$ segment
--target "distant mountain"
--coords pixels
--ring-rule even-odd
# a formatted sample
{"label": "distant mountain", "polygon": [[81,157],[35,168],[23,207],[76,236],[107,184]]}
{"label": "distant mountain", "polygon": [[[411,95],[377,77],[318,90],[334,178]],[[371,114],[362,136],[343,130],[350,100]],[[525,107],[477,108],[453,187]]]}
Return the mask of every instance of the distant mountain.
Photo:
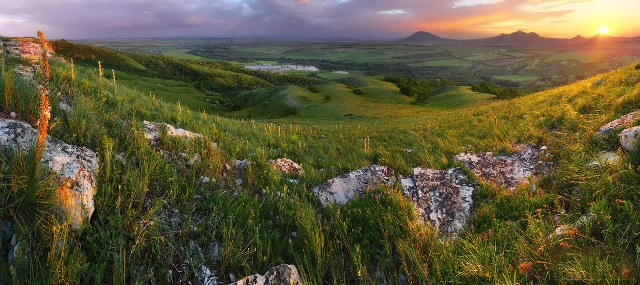
{"label": "distant mountain", "polygon": [[640,37],[631,38],[629,37],[614,37],[607,35],[597,35],[590,38],[579,35],[573,38],[569,39],[551,38],[543,37],[534,32],[525,32],[520,30],[516,32],[508,34],[504,33],[494,37],[465,40],[457,40],[442,38],[432,33],[421,31],[414,34],[404,39],[399,40],[402,42],[415,43],[463,43],[487,45],[504,45],[509,46],[532,45],[545,45],[568,44],[596,44],[600,45],[606,43],[619,42],[640,41]]}
{"label": "distant mountain", "polygon": [[473,40],[484,44],[501,45],[542,45],[560,43],[565,41],[561,39],[541,37],[539,34],[532,32],[529,33],[521,31],[519,31],[509,34],[502,34],[498,36],[484,39]]}
{"label": "distant mountain", "polygon": [[427,32],[423,31],[419,31],[421,32],[417,32],[410,36],[404,39],[399,40],[403,42],[420,43],[439,42],[450,41],[449,39],[445,39],[438,36],[432,33]]}

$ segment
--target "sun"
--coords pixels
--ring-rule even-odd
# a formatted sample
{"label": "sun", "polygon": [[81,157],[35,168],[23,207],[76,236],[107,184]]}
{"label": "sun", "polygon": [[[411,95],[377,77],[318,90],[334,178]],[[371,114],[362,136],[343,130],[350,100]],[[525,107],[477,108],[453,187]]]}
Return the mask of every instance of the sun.
{"label": "sun", "polygon": [[601,26],[600,28],[599,26],[598,32],[599,34],[604,35],[608,35],[610,31],[609,27],[605,26]]}

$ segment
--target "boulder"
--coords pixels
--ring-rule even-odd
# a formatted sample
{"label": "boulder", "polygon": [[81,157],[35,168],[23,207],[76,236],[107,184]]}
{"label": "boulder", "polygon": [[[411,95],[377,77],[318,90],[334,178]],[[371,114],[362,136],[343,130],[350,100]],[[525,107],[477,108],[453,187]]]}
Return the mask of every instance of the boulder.
{"label": "boulder", "polygon": [[274,169],[278,170],[286,174],[296,175],[300,175],[304,174],[304,171],[302,167],[298,164],[289,159],[285,158],[281,158],[279,159],[270,161]]}
{"label": "boulder", "polygon": [[[42,154],[41,163],[50,171],[58,176],[58,188],[56,192],[56,202],[67,222],[69,222],[73,229],[80,229],[90,218],[95,209],[93,200],[96,190],[96,183],[98,167],[98,159],[95,153],[87,148],[70,145],[48,137]],[[12,148],[24,152],[35,146],[37,138],[37,130],[25,122],[9,119],[0,121],[0,148]]]}
{"label": "boulder", "polygon": [[441,233],[457,237],[458,233],[466,223],[469,217],[473,202],[473,193],[475,186],[469,182],[467,178],[460,168],[455,168],[447,170],[438,170],[415,168],[413,177],[402,179],[401,182],[404,195],[412,201],[419,215],[420,219],[431,224],[438,229]]}
{"label": "boulder", "polygon": [[174,137],[190,139],[200,138],[204,137],[200,134],[188,131],[181,128],[176,128],[172,125],[168,124],[152,122],[147,121],[143,121],[145,137],[153,142],[159,140],[160,132],[164,129],[166,129],[167,136]]}
{"label": "boulder", "polygon": [[600,152],[597,156],[595,160],[589,163],[590,166],[613,165],[616,164],[621,160],[621,157],[615,152],[610,151],[608,152]]}
{"label": "boulder", "polygon": [[469,168],[477,177],[483,180],[488,181],[497,185],[511,189],[523,184],[527,184],[530,177],[537,178],[551,169],[551,163],[545,160],[551,156],[546,153],[546,147],[539,148],[534,145],[516,145],[517,152],[510,155],[502,155],[494,156],[492,152],[480,153],[473,153],[473,152],[457,154],[454,158],[454,162],[463,164]]}
{"label": "boulder", "polygon": [[283,264],[272,268],[263,275],[257,274],[245,277],[241,279],[236,282],[229,284],[242,285],[301,285],[303,284],[296,267],[292,265]]}
{"label": "boulder", "polygon": [[599,129],[596,133],[596,135],[608,136],[612,134],[616,129],[623,127],[627,127],[631,125],[636,120],[640,119],[640,111],[636,111],[625,115],[613,121],[606,124]]}
{"label": "boulder", "polygon": [[619,135],[619,139],[621,144],[624,149],[630,152],[634,152],[638,143],[638,139],[640,136],[640,126],[636,126],[625,130],[620,133]]}
{"label": "boulder", "polygon": [[356,171],[334,178],[311,190],[320,200],[324,206],[335,204],[345,204],[353,200],[367,189],[382,186],[392,186],[395,182],[394,171],[384,166],[372,165],[374,166],[368,166]]}

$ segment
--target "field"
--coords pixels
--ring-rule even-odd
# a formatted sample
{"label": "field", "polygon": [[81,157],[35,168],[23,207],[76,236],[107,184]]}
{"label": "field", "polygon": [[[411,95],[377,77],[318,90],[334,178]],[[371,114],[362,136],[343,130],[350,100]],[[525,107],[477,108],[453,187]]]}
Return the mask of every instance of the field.
{"label": "field", "polygon": [[[640,47],[632,43],[615,43],[605,46],[580,45],[576,46],[499,46],[431,44],[427,45],[381,42],[291,42],[284,40],[258,40],[235,41],[220,39],[195,39],[175,42],[144,40],[147,49],[166,50],[165,55],[189,58],[185,53],[195,56],[194,59],[224,60],[247,64],[259,62],[286,64],[306,64],[315,65],[325,71],[342,70],[354,72],[359,71],[370,75],[389,76],[401,74],[404,76],[430,80],[444,78],[455,81],[460,85],[467,85],[480,81],[490,81],[499,78],[496,83],[507,86],[520,86],[532,91],[536,91],[573,82],[577,79],[585,78],[600,73],[610,71],[635,62],[640,56]],[[135,51],[141,44],[135,41],[116,40],[112,41],[90,42],[97,45]],[[517,80],[511,80],[508,76],[518,75]],[[547,80],[538,81],[541,76]]]}
{"label": "field", "polygon": [[[96,151],[100,160],[95,201],[97,209],[85,230],[76,233],[54,218],[52,176],[42,168],[34,175],[32,155],[0,151],[1,214],[16,234],[21,251],[13,262],[0,258],[0,281],[4,283],[161,284],[202,283],[204,267],[210,269],[219,282],[229,283],[248,274],[263,273],[276,264],[295,264],[306,284],[379,284],[383,283],[430,284],[506,284],[639,283],[640,218],[638,156],[620,151],[621,162],[599,168],[590,165],[600,151],[618,150],[616,134],[600,139],[592,135],[603,123],[640,108],[640,68],[628,66],[556,88],[509,100],[496,100],[494,95],[477,93],[462,85],[437,88],[424,104],[415,104],[416,98],[403,95],[396,85],[381,79],[395,68],[382,58],[412,55],[413,59],[398,59],[400,68],[432,53],[449,52],[456,61],[494,48],[480,48],[474,53],[462,47],[407,46],[405,51],[396,44],[311,44],[309,51],[283,43],[210,43],[205,41],[194,44],[193,53],[216,61],[194,61],[125,53],[115,56],[96,49],[89,52],[117,60],[116,71],[116,87],[110,77],[99,77],[97,67],[88,60],[72,69],[68,63],[53,61],[51,84],[52,117],[49,136]],[[441,169],[458,166],[451,157],[463,151],[510,152],[516,143],[545,145],[553,156],[553,170],[541,180],[510,190],[477,181],[472,215],[457,240],[448,240],[420,221],[398,185],[370,190],[348,205],[323,207],[310,190],[331,178],[374,164],[389,166],[399,175],[410,175],[414,167]],[[0,77],[0,92],[15,94],[9,106],[0,99],[0,108],[34,124],[39,113],[37,82],[6,76],[17,61],[11,61]],[[535,81],[546,67],[547,55],[533,55],[531,61],[500,69],[476,62],[471,65],[481,73],[510,81]],[[303,76],[245,71],[235,64],[260,60],[322,64],[334,67]],[[182,140],[161,134],[158,143],[151,145],[144,135],[142,120],[167,123],[202,134],[205,140]],[[286,157],[298,162],[306,171],[302,176],[285,175],[273,169],[268,160]],[[213,97],[231,101],[233,109],[222,108],[218,116],[209,111],[226,105],[210,102],[203,111],[196,107]],[[553,236],[560,225],[585,225],[563,236]],[[235,159],[251,161],[246,170],[234,170]],[[6,257],[12,235],[2,237],[2,254]],[[354,58],[330,54],[336,45]],[[218,62],[226,57],[212,55],[214,45],[216,53],[235,58],[233,63]],[[560,77],[562,65],[553,65],[551,77]],[[67,101],[72,111],[63,111],[56,103]],[[347,75],[332,74],[331,69],[352,71]],[[594,72],[574,61],[576,70]],[[183,159],[198,154],[199,163]],[[153,73],[154,66],[163,66],[162,72]],[[511,67],[526,72],[510,74]],[[361,63],[381,63],[382,68]],[[535,54],[528,46],[522,52]]]}

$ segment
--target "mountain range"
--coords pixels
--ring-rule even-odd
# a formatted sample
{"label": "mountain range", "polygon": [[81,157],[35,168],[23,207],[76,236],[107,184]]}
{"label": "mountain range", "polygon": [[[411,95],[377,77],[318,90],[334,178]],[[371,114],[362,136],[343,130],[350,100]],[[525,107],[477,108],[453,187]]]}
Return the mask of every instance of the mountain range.
{"label": "mountain range", "polygon": [[605,42],[623,42],[640,41],[640,37],[614,37],[600,34],[590,38],[579,35],[573,38],[568,39],[543,37],[534,32],[529,32],[519,31],[508,34],[501,34],[497,36],[487,38],[460,40],[443,38],[429,32],[421,31],[415,33],[408,37],[400,40],[401,42],[412,43],[469,43],[489,45],[543,45],[566,44],[599,44]]}

